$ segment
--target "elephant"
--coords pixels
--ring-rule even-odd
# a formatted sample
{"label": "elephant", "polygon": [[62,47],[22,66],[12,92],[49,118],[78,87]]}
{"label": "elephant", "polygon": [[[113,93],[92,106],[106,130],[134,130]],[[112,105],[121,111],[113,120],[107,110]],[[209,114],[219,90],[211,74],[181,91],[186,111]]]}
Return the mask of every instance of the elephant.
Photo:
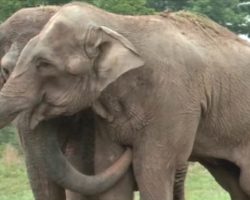
{"label": "elephant", "polygon": [[[0,39],[1,81],[1,88],[7,79],[14,68],[16,64],[17,59],[21,51],[27,42],[33,37],[39,33],[42,27],[46,24],[49,19],[58,9],[57,7],[53,7],[49,7],[29,8],[21,9],[15,13],[3,23],[0,26]],[[19,135],[22,145],[24,152],[25,150],[26,160],[27,172],[29,176],[31,185],[35,199],[39,200],[48,199],[61,199],[64,195],[63,189],[58,186],[52,181],[47,177],[45,172],[42,172],[42,164],[34,163],[31,152],[26,146],[29,141],[25,134],[23,134],[21,130],[18,130]],[[51,197],[54,195],[59,197]]]}
{"label": "elephant", "polygon": [[[8,78],[15,66],[21,51],[27,42],[33,37],[38,34],[47,21],[52,17],[59,8],[55,6],[43,6],[39,7],[21,9],[15,13],[2,24],[0,26],[0,58],[1,62],[0,87],[1,88]],[[81,171],[87,174],[93,174],[93,155],[94,141],[93,134],[86,134],[93,131],[92,115],[89,110],[87,110],[69,118],[61,117],[57,120],[59,141],[61,147],[69,160]],[[33,146],[30,134],[25,134],[22,127],[22,115],[17,120],[16,124],[23,149],[25,153],[27,170],[34,196],[36,200],[42,200],[46,199],[61,200],[65,199],[65,190],[48,177],[43,168],[44,168],[43,163],[35,158],[35,152],[38,153]],[[74,199],[93,199],[67,190],[67,200]],[[83,122],[81,127],[78,122]]]}
{"label": "elephant", "polygon": [[[55,6],[47,6],[43,7],[22,9],[11,16],[0,28],[0,33],[2,37],[0,41],[2,51],[0,55],[1,61],[1,83],[0,88],[2,88],[3,84],[8,78],[15,66],[21,51],[30,38],[36,35],[48,20],[59,8]],[[66,155],[71,154],[67,156],[79,169],[83,168],[82,172],[93,174],[93,140],[91,133],[87,138],[86,132],[93,132],[93,124],[91,121],[92,116],[89,111],[85,111],[83,117],[79,114],[73,118],[67,120],[67,126],[64,125],[66,120],[61,118],[62,123],[60,125],[60,137],[60,145]],[[22,142],[23,149],[26,150],[26,163],[34,195],[37,200],[42,199],[61,199],[65,198],[64,188],[61,188],[47,177],[45,172],[42,172],[42,163],[31,161],[34,160],[32,153],[28,147],[30,146],[28,136],[22,132],[19,127],[19,136]],[[184,200],[184,182],[187,170],[185,167],[180,174],[176,174],[174,191],[175,200]],[[88,197],[81,197],[76,193],[68,191],[67,194],[67,199],[83,199]],[[80,126],[75,123],[82,119],[82,123],[87,120],[82,118],[87,115],[88,125]],[[73,130],[74,134],[73,136],[69,134]],[[123,196],[123,191],[118,194]],[[66,143],[69,147],[65,149]],[[86,134],[80,134],[84,132]]]}
{"label": "elephant", "polygon": [[[23,51],[13,72],[1,92],[0,101],[1,105],[9,105],[1,108],[0,115],[2,126],[14,119],[18,113],[25,110],[32,109],[25,122],[32,130],[48,119],[63,115],[71,115],[89,107],[94,110],[96,155],[94,164],[97,171],[101,171],[111,164],[113,160],[102,158],[113,158],[123,151],[122,145],[133,147],[133,162],[134,174],[143,199],[172,199],[174,176],[176,170],[181,169],[189,158],[200,161],[205,160],[204,165],[211,166],[211,173],[214,166],[219,166],[227,176],[233,179],[245,195],[249,197],[247,162],[241,157],[246,155],[248,137],[247,133],[248,124],[247,120],[249,95],[244,93],[248,88],[247,57],[249,49],[249,45],[227,30],[211,21],[185,13],[171,13],[167,15],[143,16],[122,16],[108,13],[87,4],[74,3],[65,6],[51,19],[41,32],[28,43]],[[59,154],[55,148],[55,135],[53,131],[44,135],[42,139],[43,143],[38,145],[39,151],[52,150]],[[41,157],[48,167],[48,172],[58,183],[58,172],[53,167],[53,163],[44,153]],[[230,170],[224,170],[231,164],[238,169],[241,173],[231,174]],[[59,167],[62,161],[60,155],[54,155],[57,159]],[[62,32],[66,38],[58,37]],[[233,112],[237,117],[232,116],[229,110]],[[99,197],[105,199],[106,193]],[[231,55],[238,55],[237,60]]]}
{"label": "elephant", "polygon": [[[1,70],[1,83],[0,87],[2,87],[4,82],[6,81],[13,70],[16,64],[17,59],[20,53],[27,41],[38,33],[42,27],[48,20],[59,8],[57,7],[45,7],[22,9],[17,12],[1,26],[0,33],[2,37],[0,50],[2,50],[0,57],[2,61]],[[28,171],[30,178],[32,181],[32,185],[34,195],[37,200],[42,199],[62,199],[64,195],[64,190],[54,183],[49,180],[46,176],[47,173],[41,174],[42,166],[36,162],[31,165],[29,164],[30,160],[28,159],[33,155],[27,150],[26,154],[27,156],[26,160],[28,167]],[[93,142],[93,138],[85,138],[87,135],[79,134],[84,127],[75,126],[80,129],[75,129],[80,132],[74,134],[74,136],[71,140],[67,139],[70,148],[64,150],[66,154],[72,154],[74,151],[74,155],[70,159],[77,163],[78,168],[84,168],[83,172],[90,174],[93,174],[92,160],[91,155],[93,154],[93,150],[91,146]],[[183,168],[180,174],[176,174],[174,192],[175,200],[184,200],[184,182],[187,168]],[[26,145],[29,140],[25,138],[27,136],[19,130],[19,135],[23,141],[23,147],[25,150]],[[67,194],[67,199],[79,199],[85,197],[79,197],[79,194]],[[61,146],[66,143],[65,139],[61,139]],[[64,138],[69,138],[67,131],[63,137]],[[71,130],[76,128],[72,124]],[[62,129],[66,130],[69,129],[67,126]],[[3,38],[8,42],[3,43]],[[90,114],[88,121],[92,118]],[[85,149],[89,149],[87,154]],[[83,157],[80,153],[84,154],[84,159]],[[38,173],[37,169],[39,169],[39,177]],[[88,143],[83,143],[88,140]],[[83,146],[87,148],[83,149]],[[26,17],[28,14],[29,18]],[[78,116],[77,118],[82,118]],[[40,182],[36,181],[40,180]]]}

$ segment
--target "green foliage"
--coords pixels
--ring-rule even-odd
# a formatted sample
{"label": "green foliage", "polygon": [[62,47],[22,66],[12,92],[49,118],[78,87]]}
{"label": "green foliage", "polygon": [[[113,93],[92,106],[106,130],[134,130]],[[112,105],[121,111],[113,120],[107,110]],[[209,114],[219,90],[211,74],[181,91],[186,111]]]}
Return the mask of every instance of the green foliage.
{"label": "green foliage", "polygon": [[174,10],[179,10],[183,9],[186,5],[187,4],[187,0],[147,0],[147,4],[148,6],[153,8],[158,11],[162,11],[167,9]]}
{"label": "green foliage", "polygon": [[154,11],[154,9],[146,7],[146,1],[144,0],[103,0],[93,0],[93,4],[94,4],[99,7],[112,12],[116,13],[133,15],[138,14],[152,14]]}
{"label": "green foliage", "polygon": [[240,9],[238,5],[241,2],[238,0],[222,0],[218,1],[210,0],[189,0],[186,9],[190,10],[194,12],[201,13],[206,15],[218,23],[229,28],[230,29],[238,33],[246,33],[246,27],[250,25],[249,24],[246,19],[246,18],[248,14],[247,12]]}
{"label": "green foliage", "polygon": [[13,13],[17,10],[21,8],[22,7],[22,3],[19,1],[12,1],[0,0],[0,22],[3,21]]}
{"label": "green foliage", "polygon": [[[85,2],[91,3],[99,7],[115,13],[126,14],[134,15],[137,14],[152,14],[155,10],[146,6],[146,0],[81,0]],[[0,0],[0,22],[3,21],[13,13],[19,9],[23,7],[31,7],[41,5],[50,5],[52,4],[57,5],[61,5],[72,1],[68,0]]]}
{"label": "green foliage", "polygon": [[[166,9],[175,10],[173,11],[184,9],[199,13],[206,15],[223,26],[227,26],[231,30],[237,33],[241,33],[250,34],[250,26],[248,13],[250,13],[250,5],[239,6],[239,3],[249,2],[246,0],[180,0],[79,0],[90,3],[107,10],[116,13],[133,15],[140,14],[151,14],[155,11],[162,11]],[[70,2],[70,0],[0,0],[0,22],[7,18],[14,12],[19,9],[23,7],[30,7],[39,5],[58,4],[64,4]]]}
{"label": "green foliage", "polygon": [[7,18],[13,13],[18,10],[24,7],[30,7],[34,6],[43,5],[47,3],[47,1],[45,0],[0,0],[0,22],[5,20]]}
{"label": "green foliage", "polygon": [[249,21],[250,5],[245,5],[239,6],[239,4],[245,2],[250,2],[247,0],[147,0],[147,6],[155,8],[155,10],[160,11],[167,9],[177,11],[175,10],[180,10],[184,9],[199,13],[206,15],[218,23],[229,28],[231,30],[238,33],[250,34],[250,25]]}

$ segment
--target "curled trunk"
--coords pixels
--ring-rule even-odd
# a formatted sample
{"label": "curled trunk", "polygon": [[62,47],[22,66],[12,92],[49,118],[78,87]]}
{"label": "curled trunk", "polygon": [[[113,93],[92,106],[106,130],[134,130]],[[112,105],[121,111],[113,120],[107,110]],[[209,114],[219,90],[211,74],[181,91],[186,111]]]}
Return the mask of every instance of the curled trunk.
{"label": "curled trunk", "polygon": [[127,149],[120,159],[115,162],[112,166],[105,171],[99,174],[92,176],[88,176],[83,174],[78,171],[70,164],[62,153],[58,144],[57,131],[57,120],[52,120],[39,124],[35,130],[31,133],[29,133],[29,114],[25,114],[25,119],[19,127],[27,134],[32,134],[34,139],[34,144],[37,150],[40,154],[38,155],[40,160],[45,163],[46,169],[48,176],[61,186],[67,189],[87,195],[92,195],[104,192],[115,184],[127,171],[131,163],[132,157],[132,153],[130,149]]}

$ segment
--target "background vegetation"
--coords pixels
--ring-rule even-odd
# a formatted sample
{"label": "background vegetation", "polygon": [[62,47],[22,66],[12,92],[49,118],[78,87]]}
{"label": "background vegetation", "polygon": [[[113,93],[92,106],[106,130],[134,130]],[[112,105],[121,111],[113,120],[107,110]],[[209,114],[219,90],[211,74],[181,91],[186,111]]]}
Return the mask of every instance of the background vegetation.
{"label": "background vegetation", "polygon": [[[201,13],[208,16],[217,22],[227,27],[233,31],[237,33],[243,33],[248,35],[250,32],[250,24],[248,15],[250,10],[249,1],[245,0],[79,0],[82,1],[88,2],[97,6],[113,12],[124,14],[150,14],[156,12],[162,11],[166,9],[171,10],[178,10],[182,9],[189,10],[196,12]],[[70,0],[0,0],[0,21],[2,21],[12,14],[15,11],[23,7],[29,7],[41,5],[54,4],[58,5],[70,2]]]}
{"label": "background vegetation", "polygon": [[[206,15],[220,24],[227,27],[234,32],[249,35],[250,33],[250,19],[249,15],[250,11],[250,3],[246,0],[84,0],[87,2],[112,12],[123,14],[128,14],[132,15],[141,14],[150,14],[166,10],[171,10],[175,11],[183,9],[199,13]],[[23,158],[13,127],[8,127],[0,131],[0,200],[29,200],[33,199],[28,183],[27,177],[24,165]],[[192,165],[189,171],[187,182],[187,200],[194,200],[199,199],[206,200],[224,200],[229,199],[229,196],[218,186],[210,175],[200,165]],[[14,12],[23,7],[30,7],[42,5],[54,4],[58,5],[70,2],[69,0],[0,0],[0,22],[2,22]]]}

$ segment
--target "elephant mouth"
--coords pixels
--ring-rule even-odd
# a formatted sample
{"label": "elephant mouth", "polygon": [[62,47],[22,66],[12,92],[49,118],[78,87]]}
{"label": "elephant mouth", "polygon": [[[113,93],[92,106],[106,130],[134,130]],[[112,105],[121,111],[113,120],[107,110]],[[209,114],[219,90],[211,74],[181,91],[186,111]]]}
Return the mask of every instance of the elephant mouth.
{"label": "elephant mouth", "polygon": [[54,119],[60,116],[67,116],[67,113],[63,112],[64,108],[63,106],[57,106],[50,103],[44,102],[41,103],[35,107],[34,107],[32,112],[30,112],[29,121],[29,126],[31,130],[34,130],[39,124],[40,123],[45,120],[49,120]]}

